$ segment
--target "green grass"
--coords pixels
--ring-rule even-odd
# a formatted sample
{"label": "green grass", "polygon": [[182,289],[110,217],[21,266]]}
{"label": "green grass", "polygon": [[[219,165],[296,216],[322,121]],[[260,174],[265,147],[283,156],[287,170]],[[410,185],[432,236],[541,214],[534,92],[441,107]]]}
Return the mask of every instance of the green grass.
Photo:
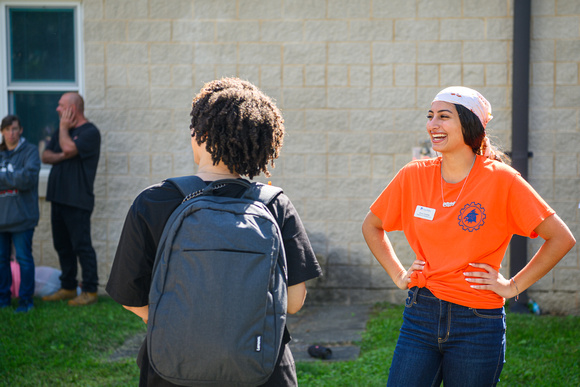
{"label": "green grass", "polygon": [[[506,361],[500,379],[500,386],[580,386],[580,316],[540,316],[507,313],[507,348]],[[398,336],[398,331],[402,323],[403,306],[399,305],[380,304],[376,306],[373,314],[367,325],[367,330],[362,336],[360,357],[354,361],[335,363],[318,360],[313,363],[297,363],[298,376],[301,385],[311,387],[359,386],[363,387],[384,386],[388,377],[388,371]]]}
{"label": "green grass", "polygon": [[137,386],[139,371],[133,359],[112,362],[107,359],[125,339],[139,332],[144,332],[146,328],[141,320],[108,297],[100,297],[98,304],[82,307],[70,307],[64,302],[46,302],[35,300],[36,308],[26,314],[14,314],[12,308],[0,309],[0,386]]}
{"label": "green grass", "polygon": [[[28,314],[15,315],[12,308],[0,310],[0,386],[137,386],[139,372],[134,359],[110,361],[109,357],[126,339],[145,332],[145,326],[141,320],[107,297],[100,297],[99,302],[93,306],[72,308],[63,302],[47,303],[35,299],[36,308]],[[507,361],[501,376],[501,386],[580,386],[580,317],[571,317],[519,315],[508,313],[508,342]],[[360,343],[361,355],[357,360],[345,362],[302,362],[297,365],[300,386],[366,387],[385,386],[392,355],[402,320],[402,306],[379,304],[375,309]]]}
{"label": "green grass", "polygon": [[321,361],[297,363],[298,376],[300,385],[312,387],[327,386],[337,387],[342,386],[354,387],[385,386],[388,375],[388,371],[402,321],[402,313],[403,307],[386,304],[381,304],[376,307],[373,315],[367,324],[367,330],[363,333],[360,345],[361,355],[356,361],[340,362],[327,362]]}

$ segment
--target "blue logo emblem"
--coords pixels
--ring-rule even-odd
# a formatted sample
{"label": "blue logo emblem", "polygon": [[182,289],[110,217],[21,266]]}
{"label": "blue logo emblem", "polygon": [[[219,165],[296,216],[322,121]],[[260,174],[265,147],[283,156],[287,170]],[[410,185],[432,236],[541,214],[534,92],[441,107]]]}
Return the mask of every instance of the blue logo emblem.
{"label": "blue logo emblem", "polygon": [[486,217],[485,211],[481,204],[477,204],[474,202],[465,205],[459,214],[458,219],[458,223],[464,231],[468,231],[470,232],[477,231],[480,227],[484,225]]}

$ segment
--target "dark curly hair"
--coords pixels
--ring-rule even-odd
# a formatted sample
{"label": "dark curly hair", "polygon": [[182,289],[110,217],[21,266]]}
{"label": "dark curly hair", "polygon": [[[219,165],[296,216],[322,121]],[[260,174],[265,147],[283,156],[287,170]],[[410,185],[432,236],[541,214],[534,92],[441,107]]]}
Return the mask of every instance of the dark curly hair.
{"label": "dark curly hair", "polygon": [[472,111],[460,104],[454,104],[458,113],[462,129],[463,136],[465,144],[471,147],[474,153],[478,155],[484,155],[486,151],[486,147],[490,145],[490,158],[507,164],[511,161],[507,155],[491,144],[486,144],[485,138],[486,136],[486,132],[479,118]]}
{"label": "dark curly hair", "polygon": [[204,142],[206,150],[211,154],[214,165],[223,162],[228,168],[231,173],[236,173],[252,178],[262,172],[269,178],[268,164],[274,167],[274,160],[278,157],[283,143],[284,131],[283,119],[279,110],[269,97],[252,84],[237,78],[223,78],[205,84],[198,95],[193,99],[191,115],[191,134],[200,146]]}

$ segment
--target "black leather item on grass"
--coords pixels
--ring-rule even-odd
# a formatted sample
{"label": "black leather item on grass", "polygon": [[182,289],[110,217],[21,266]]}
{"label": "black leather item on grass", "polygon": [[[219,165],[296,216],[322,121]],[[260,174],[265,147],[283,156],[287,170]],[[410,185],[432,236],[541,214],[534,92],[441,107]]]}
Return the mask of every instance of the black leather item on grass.
{"label": "black leather item on grass", "polygon": [[318,358],[326,360],[326,359],[330,359],[332,356],[332,351],[328,348],[321,346],[317,345],[313,345],[308,348],[308,352],[311,357]]}

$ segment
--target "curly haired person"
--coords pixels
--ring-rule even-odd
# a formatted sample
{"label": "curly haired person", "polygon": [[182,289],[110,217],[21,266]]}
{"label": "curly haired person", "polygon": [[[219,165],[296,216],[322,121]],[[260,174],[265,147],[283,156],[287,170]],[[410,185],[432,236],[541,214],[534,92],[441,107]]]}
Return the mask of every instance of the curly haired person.
{"label": "curly haired person", "polygon": [[[198,167],[196,175],[208,184],[214,180],[252,178],[262,173],[269,177],[268,165],[274,166],[274,161],[278,156],[283,142],[284,130],[283,120],[279,110],[271,100],[251,83],[235,78],[225,78],[207,83],[193,100],[191,115],[191,144],[195,163]],[[149,311],[148,298],[156,252],[166,221],[184,198],[173,184],[166,181],[146,189],[136,198],[127,215],[106,289],[112,298],[147,322]],[[305,281],[320,276],[321,271],[298,213],[286,195],[281,193],[267,206],[279,225],[283,237],[288,269],[288,313],[296,313],[303,305],[306,295]],[[297,386],[296,371],[292,354],[287,345],[290,337],[286,328],[283,341],[274,372],[265,385],[270,386]],[[143,343],[137,361],[141,370],[140,385],[171,386],[170,382],[158,375],[150,364],[146,343]],[[240,197],[244,192],[244,188],[236,184],[229,184],[214,193],[221,196]]]}

